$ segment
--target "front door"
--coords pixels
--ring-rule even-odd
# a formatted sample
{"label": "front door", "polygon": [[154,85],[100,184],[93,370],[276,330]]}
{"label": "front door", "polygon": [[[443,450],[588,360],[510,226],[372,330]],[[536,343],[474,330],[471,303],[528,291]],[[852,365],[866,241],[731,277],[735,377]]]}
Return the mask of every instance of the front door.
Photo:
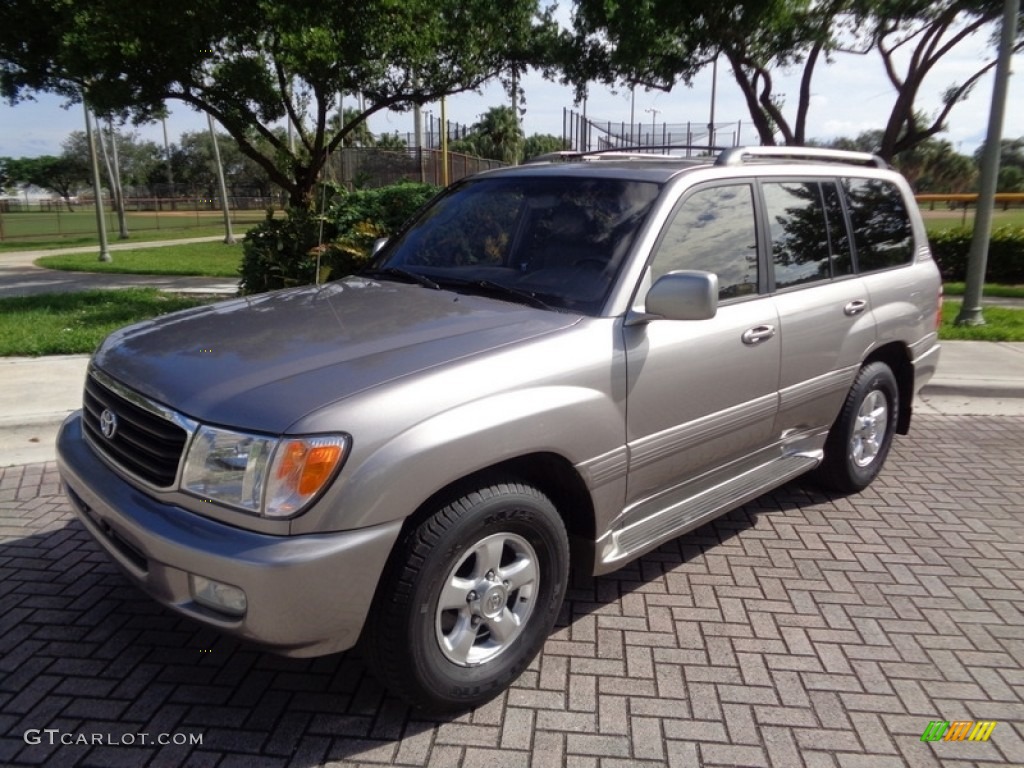
{"label": "front door", "polygon": [[644,325],[624,328],[628,374],[627,437],[629,453],[629,473],[626,510],[619,524],[628,525],[659,509],[678,503],[694,490],[694,480],[713,478],[716,470],[728,465],[732,476],[747,462],[754,463],[759,452],[772,442],[777,406],[780,359],[779,322],[773,299],[768,295],[758,245],[753,183],[732,182],[695,188],[683,197],[662,233],[650,266],[652,281],[674,270],[705,270],[719,275],[719,310],[713,319],[694,321],[656,319]]}

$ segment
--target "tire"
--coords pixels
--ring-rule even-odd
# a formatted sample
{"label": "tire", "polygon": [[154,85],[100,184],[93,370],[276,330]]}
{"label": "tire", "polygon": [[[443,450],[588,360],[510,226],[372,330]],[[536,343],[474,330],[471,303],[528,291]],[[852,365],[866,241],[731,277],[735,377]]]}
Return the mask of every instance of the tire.
{"label": "tire", "polygon": [[509,686],[535,657],[552,629],[564,597],[568,576],[569,550],[566,529],[552,502],[529,484],[506,482],[479,488],[440,508],[400,537],[378,590],[363,639],[363,652],[369,666],[390,690],[419,708],[439,713],[466,710],[488,701]]}
{"label": "tire", "polygon": [[823,486],[842,493],[853,493],[864,489],[873,481],[882,468],[889,452],[895,431],[899,407],[898,385],[891,369],[883,362],[872,362],[861,369],[848,393],[843,407],[826,440],[823,462],[816,472],[816,477]]}

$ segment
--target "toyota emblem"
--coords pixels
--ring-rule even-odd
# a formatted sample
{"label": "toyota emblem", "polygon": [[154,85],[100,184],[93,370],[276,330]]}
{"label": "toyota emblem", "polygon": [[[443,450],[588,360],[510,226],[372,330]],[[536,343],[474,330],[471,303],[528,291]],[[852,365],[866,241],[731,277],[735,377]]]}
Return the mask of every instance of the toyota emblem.
{"label": "toyota emblem", "polygon": [[113,439],[117,430],[118,422],[116,414],[109,409],[104,409],[100,416],[99,423],[102,434],[109,440]]}

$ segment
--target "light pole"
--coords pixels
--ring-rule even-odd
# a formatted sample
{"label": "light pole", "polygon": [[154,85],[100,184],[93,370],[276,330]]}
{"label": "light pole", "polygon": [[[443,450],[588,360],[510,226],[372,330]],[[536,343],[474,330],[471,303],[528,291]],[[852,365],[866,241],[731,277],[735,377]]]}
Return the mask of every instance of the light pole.
{"label": "light pole", "polygon": [[652,115],[652,128],[650,145],[653,147],[656,128],[656,118],[660,111],[655,108],[649,108],[644,111]]}
{"label": "light pole", "polygon": [[226,244],[233,244],[236,242],[232,232],[226,186],[218,143],[212,116],[207,112],[208,124],[212,140],[220,192],[222,203],[222,207],[225,229],[225,238],[223,242]]}
{"label": "light pole", "polygon": [[97,227],[100,243],[99,262],[111,262],[112,258],[108,246],[106,227],[103,208],[102,194],[95,142],[89,108],[83,91],[83,106],[85,113],[86,135],[90,153],[91,171],[97,222]]}
{"label": "light pole", "polygon": [[969,252],[964,296],[960,312],[955,321],[955,325],[985,325],[981,304],[991,231],[991,224],[999,167],[1002,129],[1005,111],[1013,45],[1016,34],[1020,0],[1005,0],[1001,34],[986,141],[983,152],[979,193],[973,233]]}
{"label": "light pole", "polygon": [[713,151],[714,143],[715,125],[714,127],[715,119],[716,93],[717,79],[717,55],[713,62],[710,112],[708,128],[708,138],[709,152]]}

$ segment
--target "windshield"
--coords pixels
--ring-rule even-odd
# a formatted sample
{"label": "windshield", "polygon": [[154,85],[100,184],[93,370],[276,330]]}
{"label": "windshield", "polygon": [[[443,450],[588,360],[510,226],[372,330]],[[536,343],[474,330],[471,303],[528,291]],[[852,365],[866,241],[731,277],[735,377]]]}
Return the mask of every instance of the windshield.
{"label": "windshield", "polygon": [[434,203],[397,241],[388,246],[375,266],[382,270],[397,268],[426,277],[447,289],[478,293],[509,300],[530,300],[537,305],[587,314],[599,313],[635,236],[660,191],[658,184],[603,178],[553,177],[483,177],[458,185]]}

